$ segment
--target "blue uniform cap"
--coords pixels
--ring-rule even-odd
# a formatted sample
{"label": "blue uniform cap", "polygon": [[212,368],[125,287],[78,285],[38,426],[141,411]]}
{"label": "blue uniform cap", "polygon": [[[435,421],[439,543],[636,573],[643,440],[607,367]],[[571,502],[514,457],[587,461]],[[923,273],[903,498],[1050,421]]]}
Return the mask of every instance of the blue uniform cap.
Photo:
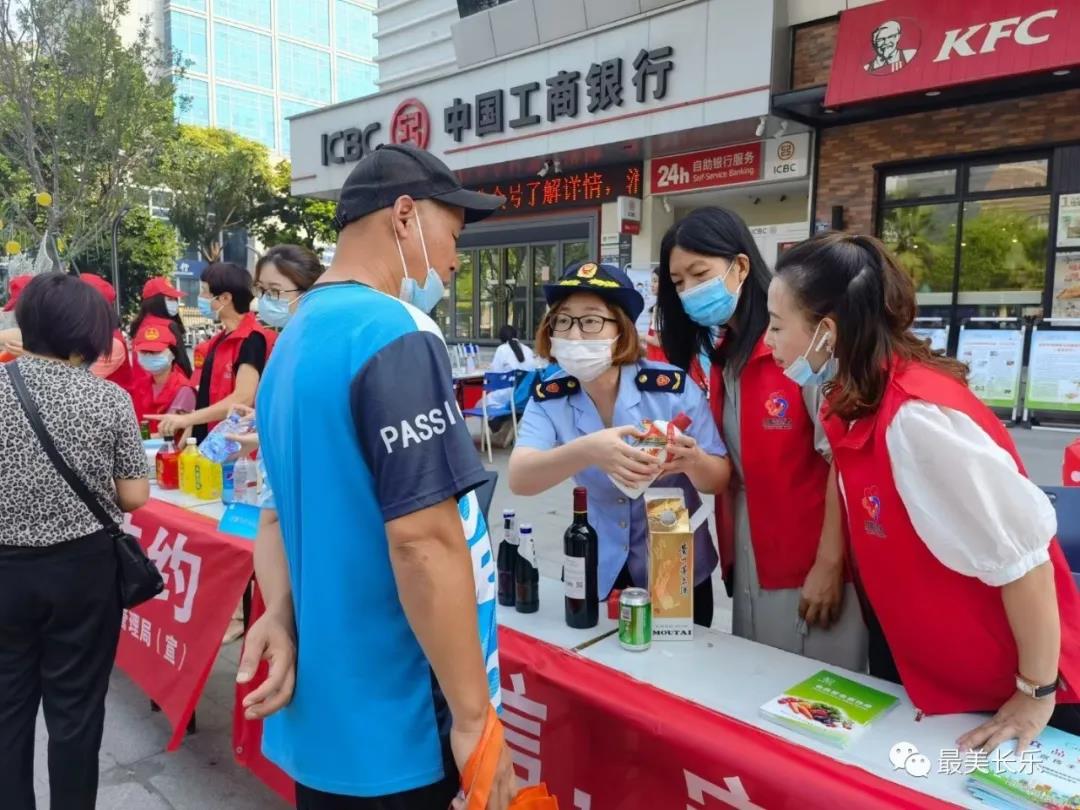
{"label": "blue uniform cap", "polygon": [[573,263],[566,268],[557,282],[543,285],[544,295],[549,306],[553,306],[575,292],[588,292],[598,296],[622,309],[629,317],[631,321],[636,321],[644,308],[644,299],[635,288],[627,274],[616,266],[609,264],[600,264],[590,260]]}

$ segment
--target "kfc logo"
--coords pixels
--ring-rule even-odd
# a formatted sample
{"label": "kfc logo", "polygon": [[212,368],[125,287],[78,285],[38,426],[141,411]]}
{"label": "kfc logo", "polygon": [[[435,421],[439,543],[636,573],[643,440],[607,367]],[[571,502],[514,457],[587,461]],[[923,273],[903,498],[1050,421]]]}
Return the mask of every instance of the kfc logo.
{"label": "kfc logo", "polygon": [[898,19],[885,21],[872,32],[871,41],[874,57],[864,65],[864,70],[869,74],[875,76],[889,75],[904,69],[917,56],[921,42],[921,33],[917,24],[912,19],[902,22]]}

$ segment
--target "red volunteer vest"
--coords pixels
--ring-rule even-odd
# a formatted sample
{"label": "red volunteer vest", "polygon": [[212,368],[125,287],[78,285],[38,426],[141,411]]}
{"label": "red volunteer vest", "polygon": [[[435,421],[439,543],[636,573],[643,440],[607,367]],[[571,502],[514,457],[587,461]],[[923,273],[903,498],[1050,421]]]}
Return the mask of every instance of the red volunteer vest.
{"label": "red volunteer vest", "polygon": [[130,362],[130,352],[126,350],[128,345],[122,332],[118,329],[113,332],[113,340],[119,340],[125,347],[125,352],[122,364],[110,375],[106,379],[110,381],[131,393],[131,388],[134,382],[134,370]]}
{"label": "red volunteer vest", "polygon": [[[814,448],[814,423],[805,406],[800,387],[784,375],[761,338],[740,375],[740,430],[743,470],[751,535],[760,585],[766,590],[800,588],[815,560],[821,536],[829,464]],[[728,576],[734,564],[734,527],[731,495],[716,498],[720,557],[724,577]],[[721,367],[712,365],[708,399],[719,431],[723,432],[724,383]]]}
{"label": "red volunteer vest", "polygon": [[[234,367],[243,341],[253,332],[258,332],[264,336],[267,346],[266,358],[268,358],[277,337],[276,333],[263,327],[257,322],[255,313],[246,313],[237,328],[229,333],[221,332],[205,344],[207,348],[201,363],[196,353],[197,366],[200,371],[200,385],[209,385],[209,404],[215,404],[229,395],[235,390],[235,376]],[[215,347],[211,378],[207,380],[202,378],[201,369],[206,356]],[[216,422],[209,425],[211,429]]]}
{"label": "red volunteer vest", "polygon": [[180,391],[185,388],[194,388],[191,382],[179,367],[174,362],[169,376],[162,388],[155,397],[153,389],[153,376],[141,368],[133,371],[134,382],[131,390],[131,394],[137,417],[141,421],[146,414],[165,414]]}
{"label": "red volunteer vest", "polygon": [[[965,413],[1015,459],[1021,473],[1027,475],[1009,434],[995,416],[964,384],[921,364],[909,363],[894,370],[878,411],[848,427],[846,421],[832,415],[824,421],[846,498],[852,551],[858,576],[880,623],[904,685],[913,703],[927,714],[997,710],[1015,691],[1018,653],[999,589],[955,572],[940,563],[918,536],[895,486],[885,432],[903,403],[917,399]],[[1061,620],[1061,655],[1059,668],[1067,686],[1058,692],[1058,703],[1080,703],[1080,597],[1056,538],[1050,548]]]}

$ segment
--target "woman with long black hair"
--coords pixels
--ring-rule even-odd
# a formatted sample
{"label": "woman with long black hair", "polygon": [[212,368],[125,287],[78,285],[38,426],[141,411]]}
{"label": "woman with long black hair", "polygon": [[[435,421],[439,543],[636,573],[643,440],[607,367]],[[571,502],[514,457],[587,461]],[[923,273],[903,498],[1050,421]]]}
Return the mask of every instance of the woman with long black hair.
{"label": "woman with long black hair", "polygon": [[722,571],[733,603],[733,631],[736,635],[858,671],[866,667],[866,630],[845,571],[843,534],[828,449],[816,417],[817,384],[788,377],[775,362],[764,340],[769,318],[767,296],[772,277],[745,223],[736,213],[718,207],[699,208],[670,228],[662,241],[659,271],[658,324],[663,348],[671,363],[688,370],[706,390],[715,421],[730,452],[735,473],[727,493],[717,497],[717,525]]}
{"label": "woman with long black hair", "polygon": [[193,370],[185,349],[185,327],[179,314],[180,304],[183,298],[183,293],[171,285],[165,277],[154,277],[145,283],[142,292],[142,298],[139,311],[131,325],[129,332],[130,337],[134,341],[145,318],[152,317],[168,320],[179,350],[176,354],[176,363],[186,377],[191,378]]}
{"label": "woman with long black hair", "polygon": [[965,365],[936,353],[910,331],[917,307],[913,282],[877,238],[831,232],[799,245],[781,257],[769,296],[773,353],[784,367],[802,366],[823,343],[836,357],[834,376],[825,386],[827,414],[824,421],[846,505],[852,557],[871,626],[870,673],[902,683],[916,707],[929,714],[988,711],[995,716],[957,740],[961,747],[991,750],[1015,737],[1023,750],[1048,724],[1080,735],[1080,597],[1056,537],[1057,517],[1046,495],[1028,480],[1012,439],[996,416],[968,389]]}

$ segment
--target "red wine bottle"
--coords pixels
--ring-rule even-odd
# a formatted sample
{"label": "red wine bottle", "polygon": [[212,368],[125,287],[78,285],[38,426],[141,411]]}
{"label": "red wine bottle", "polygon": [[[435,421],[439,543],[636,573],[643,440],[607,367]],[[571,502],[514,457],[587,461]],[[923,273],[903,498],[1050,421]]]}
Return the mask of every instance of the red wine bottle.
{"label": "red wine bottle", "polygon": [[518,555],[515,567],[515,609],[521,613],[534,613],[538,611],[539,603],[539,578],[534,541],[532,535],[532,527],[528,524],[521,524],[519,531],[519,542]]}
{"label": "red wine bottle", "polygon": [[576,487],[573,494],[573,522],[564,534],[565,619],[568,626],[581,629],[597,626],[599,615],[598,590],[598,536],[588,521],[587,508],[587,490],[583,487]]}
{"label": "red wine bottle", "polygon": [[514,510],[507,509],[503,511],[504,533],[498,549],[497,560],[498,586],[497,584],[498,604],[505,606],[515,606],[515,577],[516,563],[518,556],[518,537],[515,521],[516,516]]}

